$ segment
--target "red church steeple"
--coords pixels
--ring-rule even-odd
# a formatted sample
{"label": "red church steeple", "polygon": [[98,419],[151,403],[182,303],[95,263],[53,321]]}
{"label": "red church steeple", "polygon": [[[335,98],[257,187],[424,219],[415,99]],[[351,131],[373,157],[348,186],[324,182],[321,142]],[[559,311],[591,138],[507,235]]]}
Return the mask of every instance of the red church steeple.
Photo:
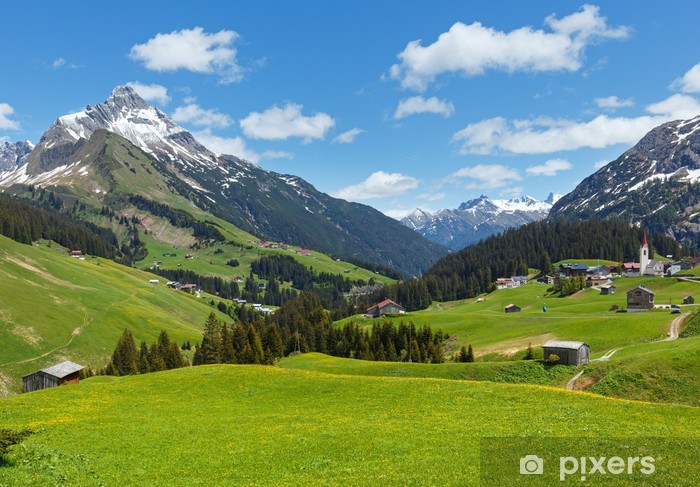
{"label": "red church steeple", "polygon": [[645,246],[648,247],[647,239],[646,234],[646,232],[644,231],[642,243],[642,246],[645,247]]}

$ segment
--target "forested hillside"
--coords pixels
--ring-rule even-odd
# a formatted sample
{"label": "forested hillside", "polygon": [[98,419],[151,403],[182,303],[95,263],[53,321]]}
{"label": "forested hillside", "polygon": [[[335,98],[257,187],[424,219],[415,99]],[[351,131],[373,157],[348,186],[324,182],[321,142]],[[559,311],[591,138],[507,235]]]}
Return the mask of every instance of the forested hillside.
{"label": "forested hillside", "polygon": [[[433,301],[449,301],[471,297],[491,290],[495,279],[515,275],[527,275],[529,267],[550,272],[553,263],[565,259],[601,259],[619,262],[628,261],[637,261],[643,230],[618,221],[591,220],[583,222],[535,222],[487,239],[441,259],[420,279],[401,282],[378,291],[365,300],[364,305],[388,298],[393,299],[410,310],[423,309]],[[651,255],[655,252],[680,258],[681,250],[676,241],[661,234],[654,234],[651,239]]]}

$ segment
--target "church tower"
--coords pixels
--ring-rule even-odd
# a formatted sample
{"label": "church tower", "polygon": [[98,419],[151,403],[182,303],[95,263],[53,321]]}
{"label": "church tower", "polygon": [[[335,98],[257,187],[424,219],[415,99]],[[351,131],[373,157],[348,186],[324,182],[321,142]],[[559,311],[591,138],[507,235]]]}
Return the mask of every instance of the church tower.
{"label": "church tower", "polygon": [[640,270],[639,272],[642,276],[645,272],[650,260],[649,257],[649,249],[647,241],[646,232],[644,232],[643,239],[640,248]]}

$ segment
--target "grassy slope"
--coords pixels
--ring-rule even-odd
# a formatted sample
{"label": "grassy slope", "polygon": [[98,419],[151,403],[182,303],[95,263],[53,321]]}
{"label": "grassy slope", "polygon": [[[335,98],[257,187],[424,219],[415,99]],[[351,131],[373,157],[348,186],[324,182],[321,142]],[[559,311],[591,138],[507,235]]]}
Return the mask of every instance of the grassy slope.
{"label": "grassy slope", "polygon": [[700,336],[667,342],[631,346],[620,350],[608,361],[593,363],[586,367],[584,375],[577,383],[577,388],[584,388],[588,391],[609,396],[660,402],[683,403],[700,407]]}
{"label": "grassy slope", "polygon": [[317,353],[308,353],[299,356],[284,358],[280,363],[281,368],[306,370],[341,375],[396,377],[438,378],[456,380],[468,380],[534,384],[558,386],[566,383],[577,372],[574,367],[563,366],[545,367],[541,362],[529,361],[457,363],[429,364],[394,362],[375,362],[335,357]]}
{"label": "grassy slope", "polygon": [[[147,282],[153,275],[102,259],[79,260],[71,258],[59,247],[21,245],[0,235],[0,351],[0,388],[21,389],[21,381],[16,380],[23,375],[66,358],[88,365],[102,365],[113,349],[117,339],[124,328],[130,328],[137,340],[153,341],[162,329],[167,330],[171,338],[179,342],[189,340],[193,342],[201,340],[201,328],[212,308],[193,296],[166,288],[163,281],[158,287]],[[8,386],[8,378],[14,379]]]}
{"label": "grassy slope", "polygon": [[[291,255],[300,262],[320,272],[328,272],[343,275],[352,279],[361,279],[368,280],[373,277],[378,281],[388,283],[393,280],[345,262],[337,262],[324,254],[313,252],[311,256],[300,256],[292,252],[299,247],[290,247],[290,251],[260,248],[256,245],[252,250],[226,245],[217,245],[203,251],[193,252],[189,249],[192,238],[181,238],[180,234],[185,231],[191,235],[191,230],[173,228],[166,220],[159,218],[144,218],[144,212],[133,208],[126,212],[130,215],[136,213],[147,223],[158,229],[153,235],[143,236],[149,250],[149,256],[137,266],[141,268],[149,268],[155,260],[163,262],[163,267],[175,269],[179,263],[183,269],[188,269],[204,275],[214,275],[223,277],[248,276],[250,269],[250,262],[260,255],[280,253]],[[258,242],[257,238],[233,225],[202,210],[181,196],[168,189],[164,179],[153,166],[151,161],[127,142],[114,134],[110,134],[106,136],[107,146],[107,159],[121,162],[112,164],[110,168],[115,184],[115,191],[126,194],[139,194],[156,201],[187,212],[200,221],[216,222],[228,240],[248,247],[250,241]],[[235,258],[241,262],[241,267],[234,268],[224,265],[227,261]],[[187,253],[193,253],[198,258],[189,260],[184,259]],[[164,257],[162,253],[176,253],[178,257]],[[222,249],[223,253],[213,254],[218,249]]]}
{"label": "grassy slope", "polygon": [[[616,313],[608,310],[614,304],[626,308],[626,291],[640,284],[647,286],[656,292],[656,302],[680,304],[684,296],[697,293],[700,288],[700,284],[669,278],[622,278],[615,281],[617,294],[602,297],[595,289],[588,289],[566,298],[548,296],[546,285],[531,284],[514,289],[496,291],[483,297],[483,303],[474,299],[445,303],[435,303],[426,310],[407,314],[399,319],[414,321],[415,325],[428,324],[456,336],[458,343],[473,344],[477,356],[494,352],[509,353],[526,348],[530,341],[536,347],[551,339],[581,340],[589,344],[593,355],[599,355],[611,349],[633,343],[646,342],[665,337],[674,316],[666,310],[657,310],[639,313]],[[509,303],[514,303],[523,308],[521,313],[506,314],[501,310]],[[373,321],[356,316],[336,323],[340,324],[351,321],[369,326]],[[542,304],[547,304],[548,312],[542,313]]]}
{"label": "grassy slope", "polygon": [[700,409],[622,401],[540,387],[431,379],[341,376],[257,366],[207,366],[105,381],[101,378],[84,381],[79,385],[42,391],[0,401],[0,427],[30,427],[37,432],[9,455],[9,464],[0,469],[0,483],[28,485],[125,485],[261,484],[266,485],[414,485],[478,485],[479,439],[486,436],[599,436],[610,437],[665,436],[700,437]]}

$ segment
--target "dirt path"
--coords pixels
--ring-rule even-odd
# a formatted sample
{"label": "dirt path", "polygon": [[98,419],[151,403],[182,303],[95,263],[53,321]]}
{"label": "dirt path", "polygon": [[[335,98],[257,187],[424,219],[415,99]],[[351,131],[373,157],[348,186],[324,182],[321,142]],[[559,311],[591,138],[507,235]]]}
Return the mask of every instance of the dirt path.
{"label": "dirt path", "polygon": [[77,336],[81,333],[83,328],[89,324],[89,320],[86,318],[84,325],[76,328],[72,331],[71,336],[67,343],[63,346],[57,347],[41,355],[27,359],[19,361],[0,364],[0,367],[5,367],[5,366],[21,364],[31,362],[45,357],[57,351],[68,347]]}
{"label": "dirt path", "polygon": [[577,374],[570,380],[568,382],[566,388],[568,390],[573,390],[576,380],[585,372],[582,370]]}
{"label": "dirt path", "polygon": [[686,318],[691,314],[689,313],[683,313],[673,320],[669,332],[669,337],[661,341],[672,341],[678,339],[679,335],[679,331],[681,326],[684,322]]}
{"label": "dirt path", "polygon": [[604,355],[596,359],[591,360],[593,361],[606,361],[610,359],[618,350],[619,349],[613,349],[609,351]]}

